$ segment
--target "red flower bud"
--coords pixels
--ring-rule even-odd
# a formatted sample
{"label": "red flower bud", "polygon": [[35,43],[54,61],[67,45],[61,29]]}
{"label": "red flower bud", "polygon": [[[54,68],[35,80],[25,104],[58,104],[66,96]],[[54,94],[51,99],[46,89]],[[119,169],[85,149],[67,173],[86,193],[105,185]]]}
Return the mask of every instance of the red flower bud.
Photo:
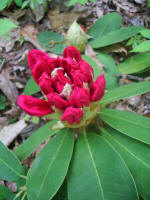
{"label": "red flower bud", "polygon": [[62,121],[66,121],[70,124],[72,125],[73,124],[76,122],[77,123],[79,123],[81,119],[83,116],[83,111],[79,108],[68,107],[63,114],[61,118]]}
{"label": "red flower bud", "polygon": [[61,110],[63,110],[68,106],[68,102],[60,97],[57,93],[51,93],[46,97],[48,98],[48,102],[52,105],[53,105],[57,108]]}
{"label": "red flower bud", "polygon": [[52,110],[54,109],[52,109],[50,104],[46,101],[39,99],[26,95],[20,95],[17,102],[20,107],[27,113],[32,116],[42,116],[47,115],[55,111]]}
{"label": "red flower bud", "polygon": [[98,76],[97,80],[94,82],[92,84],[90,88],[91,101],[98,101],[104,96],[105,90],[105,78],[103,74],[99,76]]}
{"label": "red flower bud", "polygon": [[69,100],[69,104],[73,107],[83,108],[81,107],[85,106],[89,106],[90,101],[90,97],[89,92],[87,89],[83,88],[75,88],[73,91]]}
{"label": "red flower bud", "polygon": [[[93,112],[97,111],[99,107],[97,103],[95,104],[90,104],[90,100],[92,102],[99,101],[103,97],[105,89],[105,80],[104,75],[99,76],[95,82],[93,82],[94,75],[92,67],[88,63],[82,59],[80,54],[78,50],[74,47],[70,46],[65,49],[63,53],[63,58],[49,58],[47,54],[38,50],[31,50],[28,55],[28,62],[32,72],[33,77],[36,82],[40,87],[42,91],[45,95],[47,97],[47,101],[41,100],[30,96],[22,95],[18,97],[18,105],[23,109],[29,114],[35,116],[42,116],[47,115],[53,112],[58,112],[59,119],[62,112],[61,120],[66,121],[71,124],[78,123],[81,121],[81,126],[85,125],[86,121],[88,124],[91,120],[91,116],[95,116]],[[84,106],[89,114],[83,114]],[[52,108],[56,107],[57,109]],[[60,110],[61,112],[57,111]]]}
{"label": "red flower bud", "polygon": [[70,46],[66,48],[63,53],[63,57],[65,58],[69,57],[76,61],[78,64],[80,62],[82,58],[81,57],[80,53],[74,46]]}

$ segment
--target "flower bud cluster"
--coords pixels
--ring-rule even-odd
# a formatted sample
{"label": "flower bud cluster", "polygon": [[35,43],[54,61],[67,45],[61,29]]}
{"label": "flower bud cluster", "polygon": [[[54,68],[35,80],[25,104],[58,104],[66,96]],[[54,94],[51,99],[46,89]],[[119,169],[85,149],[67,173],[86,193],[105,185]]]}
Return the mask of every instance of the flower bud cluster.
{"label": "flower bud cluster", "polygon": [[32,116],[42,116],[49,115],[50,118],[54,113],[57,119],[62,121],[65,125],[77,127],[83,126],[88,123],[94,116],[99,107],[98,101],[104,96],[105,88],[105,80],[104,75],[100,75],[95,81],[92,67],[88,63],[82,59],[80,54],[78,50],[73,46],[69,46],[64,50],[63,54],[63,58],[58,57],[56,58],[51,58],[45,53],[41,51],[33,49],[29,52],[28,57],[28,63],[35,81],[39,86],[44,96],[45,100],[26,95],[20,95],[18,98],[18,105],[27,113]]}

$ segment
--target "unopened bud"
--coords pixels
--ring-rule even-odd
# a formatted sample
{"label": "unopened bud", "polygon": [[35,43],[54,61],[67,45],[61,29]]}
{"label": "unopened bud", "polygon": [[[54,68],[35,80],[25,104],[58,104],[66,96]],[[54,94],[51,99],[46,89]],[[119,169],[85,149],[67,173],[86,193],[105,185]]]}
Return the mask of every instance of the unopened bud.
{"label": "unopened bud", "polygon": [[86,33],[80,25],[75,21],[74,21],[72,25],[70,27],[67,33],[66,37],[68,46],[75,46],[80,52],[84,52],[85,48],[85,46],[86,46],[88,42],[88,38]]}

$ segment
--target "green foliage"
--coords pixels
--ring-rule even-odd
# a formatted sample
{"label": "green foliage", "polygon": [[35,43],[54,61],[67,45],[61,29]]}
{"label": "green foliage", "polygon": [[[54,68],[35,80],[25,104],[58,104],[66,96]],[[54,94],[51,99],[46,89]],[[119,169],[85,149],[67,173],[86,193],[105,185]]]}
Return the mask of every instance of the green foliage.
{"label": "green foliage", "polygon": [[149,56],[150,58],[150,53],[141,53],[143,54],[138,54],[127,59],[125,61],[118,65],[119,72],[122,74],[131,74],[139,72],[143,72],[141,71],[149,69],[150,65],[150,61]]}
{"label": "green foliage", "polygon": [[13,0],[2,0],[0,3],[0,11],[6,8],[7,7],[9,7],[12,1]]}
{"label": "green foliage", "polygon": [[26,141],[17,148],[14,151],[15,154],[19,159],[21,161],[25,160],[31,153],[33,153],[42,142],[52,135],[58,131],[54,130],[51,130],[51,127],[58,121],[54,120],[52,121],[48,123],[47,123],[40,128],[34,132],[32,134]]}
{"label": "green foliage", "polygon": [[150,51],[150,40],[146,40],[148,41],[145,41],[138,45],[134,47],[135,48],[131,51],[129,52],[143,52]]}
{"label": "green foliage", "polygon": [[135,83],[124,85],[114,89],[110,90],[106,93],[105,94],[105,95],[101,101],[102,104],[106,104],[112,102],[122,99],[128,98],[129,97],[136,96],[140,94],[143,94],[149,92],[150,88],[150,82],[148,81],[144,81],[146,82]]}
{"label": "green foliage", "polygon": [[104,64],[105,75],[106,81],[106,89],[109,89],[107,90],[112,89],[118,87],[118,80],[116,76],[119,72],[117,67],[112,57],[106,54],[100,53],[97,55],[97,59],[103,64]]}
{"label": "green foliage", "polygon": [[71,129],[67,129],[60,133],[50,141],[48,143],[44,148],[39,154],[35,160],[31,168],[28,173],[27,178],[27,190],[28,198],[31,200],[40,200],[47,199],[47,200],[52,198],[58,190],[63,182],[68,170],[69,162],[70,162],[73,150],[73,146],[74,140],[73,132]]}
{"label": "green foliage", "polygon": [[89,63],[92,67],[94,72],[94,75],[95,81],[99,75],[101,75],[100,67],[99,66],[94,59],[93,60],[90,56],[84,55],[82,55],[82,58]]}
{"label": "green foliage", "polygon": [[6,180],[9,181],[15,181],[19,179],[21,177],[23,169],[20,162],[19,161],[15,155],[10,151],[9,150],[8,148],[4,146],[2,142],[0,142],[0,170],[1,168],[0,173],[0,179]]}
{"label": "green foliage", "polygon": [[143,27],[134,26],[132,27],[128,27],[124,28],[109,32],[106,34],[102,36],[104,37],[99,37],[96,39],[91,40],[90,43],[93,48],[98,48],[103,47],[117,43],[121,42],[128,39],[133,36],[137,34],[142,28]]}
{"label": "green foliage", "polygon": [[25,87],[24,91],[25,95],[31,95],[36,93],[40,91],[40,88],[36,83],[32,77],[28,80],[28,81]]}
{"label": "green foliage", "polygon": [[10,191],[7,187],[0,185],[0,199],[3,200],[13,200],[15,195],[14,194],[11,190]]}
{"label": "green foliage", "polygon": [[75,200],[80,199],[91,200],[94,196],[94,200],[115,199],[119,200],[126,199],[138,200],[138,196],[135,184],[131,175],[124,161],[108,141],[93,133],[89,134],[84,133],[78,139],[75,146],[75,152],[71,164],[69,172],[68,181],[68,196],[69,200]]}
{"label": "green foliage", "polygon": [[128,167],[131,172],[137,186],[140,196],[142,196],[144,200],[149,200],[150,198],[150,192],[149,188],[150,182],[150,161],[149,157],[150,149],[149,145],[146,145],[127,136],[123,135],[119,132],[114,129],[108,128],[102,129],[102,137],[107,139],[112,145],[119,153],[124,160]]}
{"label": "green foliage", "polygon": [[114,109],[103,109],[99,111],[100,115],[100,118],[113,128],[130,137],[138,140],[143,142],[147,144],[150,144],[150,119],[139,115],[134,113],[123,111],[118,110]]}
{"label": "green foliage", "polygon": [[0,19],[0,37],[8,37],[10,33],[11,30],[17,27],[18,26],[11,21],[11,20],[4,18],[5,19]]}
{"label": "green foliage", "polygon": [[4,110],[6,106],[6,97],[2,95],[0,95],[0,110]]}
{"label": "green foliage", "polygon": [[60,55],[62,54],[65,47],[66,47],[65,40],[64,36],[61,35],[57,33],[53,32],[40,32],[40,34],[38,36],[38,40],[40,44],[48,50],[57,54],[61,54]]}
{"label": "green foliage", "polygon": [[71,6],[77,3],[81,3],[81,4],[85,5],[85,3],[87,3],[89,1],[93,2],[97,2],[99,0],[70,0],[69,4],[67,5]]}
{"label": "green foliage", "polygon": [[150,0],[148,0],[148,7],[150,7]]}
{"label": "green foliage", "polygon": [[140,34],[144,37],[150,39],[150,29],[144,29],[140,31]]}
{"label": "green foliage", "polygon": [[96,39],[96,38],[100,38],[104,36],[104,35],[116,30],[120,28],[121,23],[122,19],[120,15],[114,12],[115,13],[112,13],[105,15],[99,19],[98,19],[96,23],[94,24],[93,25],[88,33],[91,36]]}

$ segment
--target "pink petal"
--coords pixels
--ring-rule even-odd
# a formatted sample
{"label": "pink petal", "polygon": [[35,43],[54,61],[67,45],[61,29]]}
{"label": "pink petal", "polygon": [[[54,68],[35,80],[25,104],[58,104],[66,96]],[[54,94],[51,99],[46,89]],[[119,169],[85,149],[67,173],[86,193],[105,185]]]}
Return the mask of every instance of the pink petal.
{"label": "pink petal", "polygon": [[47,95],[52,92],[54,91],[52,84],[52,81],[50,76],[44,72],[40,78],[39,81],[39,85],[42,91],[45,95]]}
{"label": "pink petal", "polygon": [[90,100],[90,95],[88,90],[84,88],[75,88],[73,91],[69,100],[69,103],[71,106],[80,108],[84,106],[89,106]]}
{"label": "pink petal", "polygon": [[46,101],[32,97],[33,96],[24,95],[20,95],[18,98],[17,102],[20,107],[28,114],[32,116],[42,116],[47,115],[55,111],[52,110],[52,109],[50,104]]}
{"label": "pink petal", "polygon": [[51,58],[45,53],[41,51],[36,49],[32,49],[28,54],[27,58],[29,66],[31,70],[32,71],[36,65],[38,61],[39,62],[40,60],[45,61],[46,61],[46,62],[51,60]]}
{"label": "pink petal", "polygon": [[75,59],[75,60],[78,64],[81,60],[82,59],[79,51],[73,46],[70,46],[66,48],[65,49],[63,53],[63,58],[65,58],[69,57],[73,59]]}
{"label": "pink petal", "polygon": [[49,75],[50,77],[51,71],[49,65],[49,64],[41,60],[39,60],[34,67],[33,71],[32,69],[32,74],[34,79],[37,83],[38,85],[39,83],[39,81],[43,73],[45,73]]}
{"label": "pink petal", "polygon": [[104,96],[105,90],[105,83],[106,85],[105,80],[105,78],[103,74],[99,76],[98,76],[97,80],[94,82],[92,84],[90,88],[91,101],[98,101]]}
{"label": "pink petal", "polygon": [[48,102],[52,105],[57,106],[55,107],[61,110],[63,110],[68,106],[68,102],[60,97],[57,93],[51,93],[46,97],[48,98]]}
{"label": "pink petal", "polygon": [[83,116],[83,111],[79,108],[68,107],[63,114],[61,118],[62,121],[67,121],[70,125],[71,123],[71,125],[75,123],[79,123],[81,119]]}

